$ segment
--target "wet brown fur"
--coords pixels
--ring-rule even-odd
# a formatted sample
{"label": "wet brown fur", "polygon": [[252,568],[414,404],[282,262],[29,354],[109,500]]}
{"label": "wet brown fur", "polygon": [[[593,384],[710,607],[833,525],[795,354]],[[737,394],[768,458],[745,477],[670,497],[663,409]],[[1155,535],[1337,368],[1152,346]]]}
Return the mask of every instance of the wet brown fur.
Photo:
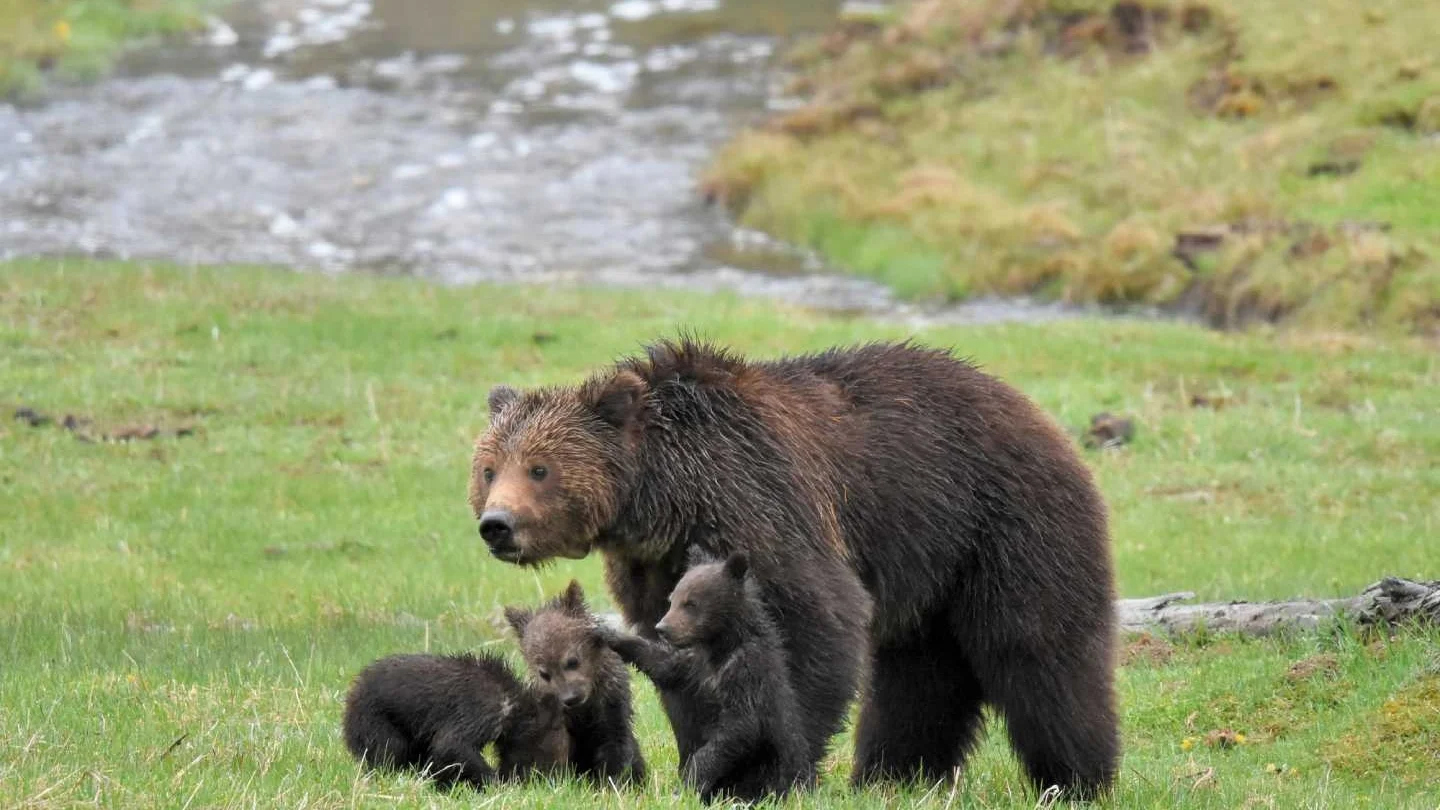
{"label": "wet brown fur", "polygon": [[[480,790],[497,778],[516,779],[532,772],[549,773],[563,768],[570,758],[570,737],[557,699],[525,687],[503,660],[495,656],[404,654],[378,659],[357,676],[347,697],[342,731],[348,748],[355,758],[371,767],[416,770],[430,774],[438,786],[447,788],[462,780]],[[481,750],[493,741],[499,760],[497,773],[482,757]]]}
{"label": "wet brown fur", "polygon": [[[1110,786],[1118,766],[1119,744],[1113,694],[1112,574],[1105,507],[1069,439],[1018,391],[943,352],[905,344],[874,344],[764,362],[750,362],[711,345],[684,340],[659,343],[574,387],[492,392],[492,426],[477,442],[476,470],[496,464],[497,479],[542,447],[559,481],[558,491],[514,498],[527,512],[517,562],[530,564],[601,550],[608,584],[627,620],[651,634],[695,547],[717,557],[745,550],[767,606],[784,640],[813,763],[838,729],[867,662],[870,675],[857,732],[855,780],[947,777],[975,744],[987,702],[1005,717],[1013,745],[1034,784],[1093,794]],[[475,515],[495,505],[495,493],[471,483]],[[686,706],[665,700],[673,724],[684,725]],[[1027,599],[1020,611],[1010,602],[1018,592]]]}
{"label": "wet brown fur", "polygon": [[733,554],[724,562],[702,561],[691,566],[673,591],[668,612],[656,628],[669,644],[611,632],[605,638],[609,645],[648,676],[668,699],[685,706],[690,725],[673,727],[679,749],[693,752],[682,767],[682,778],[708,802],[720,796],[754,802],[812,785],[815,777],[781,638],[763,603],[744,554]]}
{"label": "wet brown fur", "polygon": [[570,762],[576,773],[599,781],[638,782],[645,780],[646,765],[634,735],[629,673],[616,654],[604,644],[598,632],[599,621],[589,612],[581,586],[573,580],[565,592],[536,611],[512,607],[506,609],[506,617],[518,635],[534,688],[559,700],[571,739]]}

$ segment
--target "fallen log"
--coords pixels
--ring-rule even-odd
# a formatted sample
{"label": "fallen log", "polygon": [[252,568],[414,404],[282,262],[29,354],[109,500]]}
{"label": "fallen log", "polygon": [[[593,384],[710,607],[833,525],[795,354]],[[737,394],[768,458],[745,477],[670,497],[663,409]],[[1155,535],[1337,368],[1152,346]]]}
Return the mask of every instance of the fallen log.
{"label": "fallen log", "polygon": [[[1285,630],[1312,630],[1327,622],[1342,619],[1363,626],[1398,624],[1413,620],[1440,626],[1440,580],[1421,582],[1391,577],[1372,584],[1356,597],[1328,599],[1304,599],[1287,601],[1181,604],[1195,598],[1194,592],[1178,592],[1153,597],[1120,599],[1114,602],[1120,633],[1157,633],[1180,635],[1204,629],[1209,632],[1227,632],[1261,636]],[[601,619],[616,628],[627,629],[618,613],[606,613]]]}
{"label": "fallen log", "polygon": [[1252,635],[1267,635],[1283,630],[1310,630],[1339,618],[1363,626],[1400,623],[1415,620],[1440,625],[1440,581],[1419,582],[1391,577],[1373,584],[1356,597],[1328,599],[1305,599],[1289,601],[1183,604],[1196,597],[1193,592],[1179,592],[1154,597],[1116,600],[1116,611],[1121,632],[1150,632],[1181,634],[1203,629],[1213,632],[1235,632]]}

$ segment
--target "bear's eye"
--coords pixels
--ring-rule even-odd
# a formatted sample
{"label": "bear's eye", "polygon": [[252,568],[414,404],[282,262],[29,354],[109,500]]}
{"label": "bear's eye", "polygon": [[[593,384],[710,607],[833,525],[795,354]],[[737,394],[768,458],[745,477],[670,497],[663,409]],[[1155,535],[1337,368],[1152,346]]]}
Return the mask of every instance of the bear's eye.
{"label": "bear's eye", "polygon": [[537,465],[531,468],[529,472],[530,477],[537,482],[545,479],[549,472],[545,466]]}
{"label": "bear's eye", "polygon": [[550,679],[550,675],[549,671],[544,669],[539,669],[538,673],[541,679],[547,683]]}
{"label": "bear's eye", "polygon": [[695,603],[693,599],[685,599],[682,603],[682,608],[689,610],[693,610],[695,607]]}
{"label": "bear's eye", "polygon": [[488,484],[493,482],[495,474],[493,469],[487,467],[483,469],[482,475],[484,482]]}
{"label": "bear's eye", "polygon": [[579,665],[579,661],[577,657],[572,657],[567,659],[564,666],[566,670],[573,671],[578,669]]}

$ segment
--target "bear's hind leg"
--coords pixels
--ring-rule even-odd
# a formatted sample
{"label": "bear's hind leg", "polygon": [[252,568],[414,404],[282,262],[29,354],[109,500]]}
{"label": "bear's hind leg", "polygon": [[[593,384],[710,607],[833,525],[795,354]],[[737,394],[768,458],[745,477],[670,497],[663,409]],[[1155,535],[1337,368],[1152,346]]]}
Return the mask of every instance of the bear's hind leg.
{"label": "bear's hind leg", "polygon": [[457,735],[440,735],[432,746],[425,764],[425,769],[433,779],[437,787],[443,790],[451,788],[458,782],[466,782],[479,791],[495,778],[495,774],[477,747]]}
{"label": "bear's hind leg", "polygon": [[899,646],[881,647],[874,652],[870,683],[856,731],[856,751],[852,782],[858,786],[884,779],[905,781],[918,778],[930,784],[949,778],[973,746],[982,723],[982,689],[957,645],[946,633],[929,633]]}
{"label": "bear's hind leg", "polygon": [[1108,649],[1087,650],[1083,645],[1066,656],[1052,650],[1043,660],[1028,656],[1007,656],[1000,665],[983,675],[988,691],[1005,719],[1011,742],[1033,785],[1040,791],[1056,785],[1073,798],[1091,798],[1111,787],[1121,754],[1111,683]]}
{"label": "bear's hind leg", "polygon": [[348,717],[345,731],[347,746],[356,759],[370,768],[401,769],[417,765],[421,752],[410,736],[379,712]]}

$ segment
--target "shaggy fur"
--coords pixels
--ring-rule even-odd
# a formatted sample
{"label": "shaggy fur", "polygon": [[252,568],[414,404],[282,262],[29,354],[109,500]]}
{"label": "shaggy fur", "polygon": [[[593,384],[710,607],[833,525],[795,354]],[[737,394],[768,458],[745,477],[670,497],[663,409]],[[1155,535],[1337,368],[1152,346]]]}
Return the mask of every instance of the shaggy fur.
{"label": "shaggy fur", "polygon": [[527,690],[503,660],[492,656],[407,654],[382,658],[360,672],[348,695],[343,725],[346,746],[357,759],[373,768],[413,769],[429,773],[440,787],[449,787],[462,780],[480,789],[497,777],[480,752],[487,744],[495,743],[501,778],[517,778],[533,771],[548,772],[564,766],[569,757],[570,740],[558,702],[554,697]]}
{"label": "shaggy fur", "polygon": [[564,593],[536,611],[510,607],[505,613],[520,640],[534,688],[554,696],[562,707],[571,740],[570,762],[576,772],[601,782],[643,782],[647,768],[633,732],[632,706],[629,673],[620,659],[600,638],[598,620],[589,612],[581,586],[573,580]]}
{"label": "shaggy fur", "polygon": [[747,576],[748,560],[739,552],[723,562],[707,562],[692,566],[678,583],[671,598],[671,608],[655,629],[668,645],[633,636],[607,634],[606,641],[621,657],[641,670],[665,693],[686,707],[691,726],[674,728],[678,747],[693,751],[682,768],[682,777],[707,803],[722,795],[752,802],[813,784],[814,774],[779,632],[763,606],[753,579]]}
{"label": "shaggy fur", "polygon": [[[1111,785],[1118,765],[1119,743],[1113,696],[1113,584],[1105,507],[1070,440],[1021,393],[948,354],[907,344],[875,344],[765,362],[750,362],[711,345],[664,341],[576,386],[519,392],[502,386],[491,391],[492,425],[477,441],[470,497],[484,539],[498,558],[524,565],[601,550],[608,583],[627,621],[647,629],[660,619],[692,546],[717,556],[744,550],[785,644],[813,763],[841,723],[868,657],[870,676],[857,731],[854,779],[944,779],[974,746],[986,702],[1004,715],[1014,748],[1034,783],[1091,794]],[[685,707],[666,700],[672,722],[683,727]]]}

